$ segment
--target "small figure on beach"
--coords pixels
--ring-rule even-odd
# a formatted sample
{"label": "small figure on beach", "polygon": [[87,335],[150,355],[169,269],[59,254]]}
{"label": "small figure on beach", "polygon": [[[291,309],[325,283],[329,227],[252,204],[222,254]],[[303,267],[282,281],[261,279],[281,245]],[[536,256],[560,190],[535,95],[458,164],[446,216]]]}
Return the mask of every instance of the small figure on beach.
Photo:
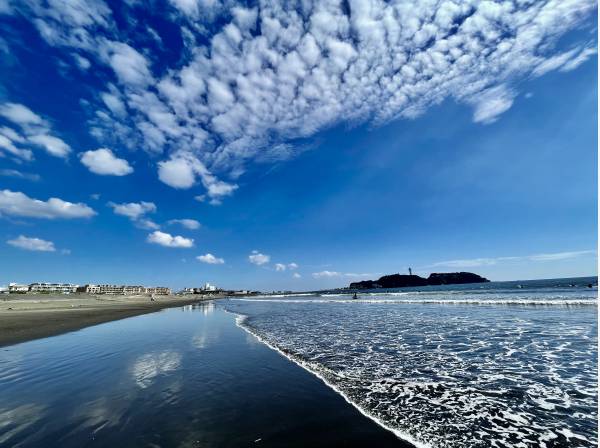
{"label": "small figure on beach", "polygon": [[357,293],[354,293],[353,297],[353,301],[354,300],[358,299]]}

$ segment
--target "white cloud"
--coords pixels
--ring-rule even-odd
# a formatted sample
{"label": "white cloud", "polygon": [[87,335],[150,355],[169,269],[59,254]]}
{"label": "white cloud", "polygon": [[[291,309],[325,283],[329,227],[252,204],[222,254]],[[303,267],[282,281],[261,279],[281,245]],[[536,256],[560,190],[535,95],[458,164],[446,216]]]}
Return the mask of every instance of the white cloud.
{"label": "white cloud", "polygon": [[157,230],[148,235],[147,240],[148,242],[166,247],[177,248],[189,248],[193,247],[194,239],[185,238],[181,236],[172,236],[171,234],[163,232]]}
{"label": "white cloud", "polygon": [[[199,176],[202,184],[206,189],[206,194],[211,200],[211,204],[216,205],[220,204],[223,197],[229,196],[238,188],[237,185],[227,183],[216,178],[197,158],[188,156],[175,156],[168,160],[159,162],[159,179],[164,183],[174,188],[181,189],[188,189],[195,185],[196,181],[196,176]],[[195,198],[199,200],[199,195]]]}
{"label": "white cloud", "polygon": [[341,272],[324,270],[319,272],[313,273],[312,276],[317,279],[324,278],[347,277],[353,278],[358,277],[374,277],[381,274],[375,273],[351,273],[353,272],[345,273]]}
{"label": "white cloud", "polygon": [[61,139],[50,134],[51,130],[49,123],[24,105],[15,103],[5,103],[0,106],[0,115],[20,127],[26,136],[22,136],[13,129],[4,127],[0,133],[0,147],[26,160],[30,160],[32,156],[30,151],[15,148],[15,144],[27,144],[42,147],[50,154],[54,156],[63,158],[67,157],[71,150],[70,146]]}
{"label": "white cloud", "polygon": [[127,86],[142,88],[154,81],[150,71],[150,65],[146,58],[134,48],[125,43],[108,41],[101,49],[105,53],[105,57],[121,83]]}
{"label": "white cloud", "polygon": [[53,242],[37,238],[20,235],[20,236],[15,239],[9,240],[8,239],[7,244],[26,250],[33,251],[53,252],[56,250]]}
{"label": "white cloud", "polygon": [[[571,70],[589,58],[595,45],[582,41],[588,37],[575,37],[569,59],[557,45],[565,33],[579,28],[596,13],[597,3],[592,0],[550,0],[546,2],[389,2],[381,0],[342,2],[315,2],[294,12],[274,2],[260,1],[255,9],[242,8],[225,0],[170,0],[181,14],[167,14],[180,28],[185,48],[176,62],[153,73],[151,48],[135,48],[116,39],[133,43],[136,36],[130,36],[117,25],[108,6],[100,0],[64,2],[17,2],[14,8],[31,21],[49,45],[66,47],[113,69],[120,86],[106,89],[115,98],[98,97],[98,120],[92,124],[94,134],[132,147],[139,146],[153,154],[164,154],[158,173],[162,182],[179,189],[193,188],[199,175],[211,203],[217,204],[238,187],[218,178],[242,172],[246,163],[262,160],[274,162],[295,156],[292,142],[342,122],[382,124],[395,119],[415,117],[447,99],[474,107],[473,121],[485,124],[495,121],[512,106],[520,81],[550,69]],[[223,18],[219,27],[207,27],[215,17]]]}
{"label": "white cloud", "polygon": [[249,262],[259,266],[269,263],[270,259],[270,256],[268,255],[263,254],[258,251],[255,250],[248,256]]}
{"label": "white cloud", "polygon": [[110,149],[101,148],[96,150],[91,150],[80,153],[80,157],[81,163],[89,169],[93,173],[101,175],[106,175],[123,176],[132,173],[133,169],[126,160],[117,158]]}
{"label": "white cloud", "polygon": [[12,169],[0,169],[0,176],[11,177],[23,179],[33,181],[38,181],[42,178],[38,174],[22,172],[18,170]]}
{"label": "white cloud", "polygon": [[576,251],[555,253],[543,254],[538,254],[529,256],[528,259],[532,261],[556,261],[576,258],[581,256],[594,254],[597,252],[594,250],[586,250],[582,251]]}
{"label": "white cloud", "polygon": [[50,154],[57,157],[67,157],[71,150],[70,146],[61,139],[48,134],[39,134],[28,137],[28,141],[34,144],[43,148]]}
{"label": "white cloud", "polygon": [[515,95],[515,93],[503,85],[501,85],[486,90],[478,94],[473,100],[475,106],[475,110],[473,116],[473,121],[487,124],[496,121],[498,117],[512,106]]}
{"label": "white cloud", "polygon": [[108,205],[113,208],[114,213],[120,215],[125,216],[132,220],[137,220],[146,214],[155,212],[158,209],[154,203],[142,201],[138,203],[133,202],[131,203],[124,203],[120,204],[109,202]]}
{"label": "white cloud", "polygon": [[50,219],[62,218],[66,219],[79,218],[87,218],[95,215],[97,213],[84,203],[71,203],[58,198],[51,198],[46,201],[31,198],[21,192],[14,192],[10,190],[0,190],[0,215],[4,214],[6,215],[37,218]]}
{"label": "white cloud", "polygon": [[168,221],[168,224],[178,224],[188,229],[193,230],[199,229],[201,226],[200,222],[196,220],[192,219],[173,219]]}
{"label": "white cloud", "polygon": [[325,271],[316,272],[312,274],[313,277],[317,279],[324,278],[342,277],[342,273],[334,271],[333,271],[323,270]]}
{"label": "white cloud", "polygon": [[541,262],[566,260],[588,255],[596,254],[596,250],[585,250],[581,251],[572,251],[553,253],[539,254],[520,256],[512,256],[488,258],[461,259],[444,261],[435,263],[426,267],[438,267],[465,268],[487,266],[495,265],[500,263],[513,262]]}
{"label": "white cloud", "polygon": [[159,162],[159,179],[164,183],[174,188],[181,189],[189,189],[195,184],[195,174],[192,165],[182,158],[175,158],[167,161]]}
{"label": "white cloud", "polygon": [[592,56],[597,54],[597,47],[588,47],[590,48],[585,48],[577,55],[570,60],[565,63],[559,70],[565,72],[571,71],[575,69],[585,62]]}
{"label": "white cloud", "polygon": [[276,263],[275,266],[274,265],[276,271],[286,271],[287,269],[292,270],[294,270],[298,268],[298,265],[295,263],[294,262],[287,264],[288,265],[281,263]]}
{"label": "white cloud", "polygon": [[292,277],[296,279],[298,279],[302,277],[299,273],[295,272],[297,273],[293,273]]}
{"label": "white cloud", "polygon": [[200,261],[204,263],[211,264],[224,264],[225,260],[222,258],[215,257],[213,254],[209,253],[195,257]]}
{"label": "white cloud", "polygon": [[47,122],[24,105],[15,103],[5,103],[0,106],[0,115],[10,121],[23,127],[32,125],[47,126]]}

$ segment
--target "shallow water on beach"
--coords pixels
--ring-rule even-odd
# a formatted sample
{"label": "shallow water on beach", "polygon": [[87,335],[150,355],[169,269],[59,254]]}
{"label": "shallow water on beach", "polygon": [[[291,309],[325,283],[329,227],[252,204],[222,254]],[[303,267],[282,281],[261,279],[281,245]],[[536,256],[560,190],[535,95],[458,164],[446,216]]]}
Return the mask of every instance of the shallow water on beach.
{"label": "shallow water on beach", "polygon": [[391,433],[365,417],[314,376],[290,362],[235,325],[235,318],[209,302],[116,321],[57,336],[0,348],[0,447],[193,447],[228,447],[333,446],[356,447],[369,445],[391,447],[406,446]]}
{"label": "shallow water on beach", "polygon": [[361,409],[407,439],[427,447],[597,447],[597,290],[585,288],[586,283],[596,279],[583,279],[575,287],[556,282],[473,285],[450,288],[425,288],[421,291],[362,292],[357,300],[343,293],[266,298],[231,299],[223,306],[241,316],[239,323],[267,343],[318,375]]}

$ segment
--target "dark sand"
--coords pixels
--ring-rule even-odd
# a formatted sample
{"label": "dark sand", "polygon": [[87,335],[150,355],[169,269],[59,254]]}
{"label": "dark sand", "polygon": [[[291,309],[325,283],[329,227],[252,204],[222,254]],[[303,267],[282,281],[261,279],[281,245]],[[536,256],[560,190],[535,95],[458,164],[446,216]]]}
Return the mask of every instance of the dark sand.
{"label": "dark sand", "polygon": [[134,296],[95,296],[83,294],[61,295],[36,295],[32,294],[14,295],[0,296],[0,347],[77,330],[86,327],[106,322],[154,312],[167,308],[187,305],[211,299],[198,296],[155,296],[155,301],[151,301],[149,296],[142,295]]}

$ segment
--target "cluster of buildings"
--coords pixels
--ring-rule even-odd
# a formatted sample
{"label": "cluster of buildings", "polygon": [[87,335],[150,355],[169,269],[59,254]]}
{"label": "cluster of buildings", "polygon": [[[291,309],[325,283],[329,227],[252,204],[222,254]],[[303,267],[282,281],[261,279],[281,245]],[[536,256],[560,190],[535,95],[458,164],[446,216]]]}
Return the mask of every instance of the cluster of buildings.
{"label": "cluster of buildings", "polygon": [[[25,284],[11,283],[6,287],[0,287],[0,293],[12,293],[23,294],[28,293],[51,294],[60,294],[83,293],[97,295],[132,295],[141,294],[164,295],[172,295],[172,290],[167,287],[147,287],[139,285],[86,284],[82,285],[67,283],[38,283]],[[241,296],[258,294],[258,291],[241,290],[231,291],[226,291],[216,286],[206,282],[202,287],[185,288],[177,293],[180,294],[191,294],[214,295],[220,294]]]}
{"label": "cluster of buildings", "polygon": [[28,285],[15,283],[8,284],[8,293],[49,293],[68,294],[78,292],[92,294],[108,294],[119,295],[142,294],[171,295],[171,289],[166,287],[152,287],[121,285],[107,285],[109,284],[97,285],[93,284],[79,285],[67,283],[33,283]]}
{"label": "cluster of buildings", "polygon": [[186,294],[206,294],[217,293],[222,292],[222,290],[211,284],[207,282],[203,287],[197,288],[184,288],[181,292],[181,293]]}

